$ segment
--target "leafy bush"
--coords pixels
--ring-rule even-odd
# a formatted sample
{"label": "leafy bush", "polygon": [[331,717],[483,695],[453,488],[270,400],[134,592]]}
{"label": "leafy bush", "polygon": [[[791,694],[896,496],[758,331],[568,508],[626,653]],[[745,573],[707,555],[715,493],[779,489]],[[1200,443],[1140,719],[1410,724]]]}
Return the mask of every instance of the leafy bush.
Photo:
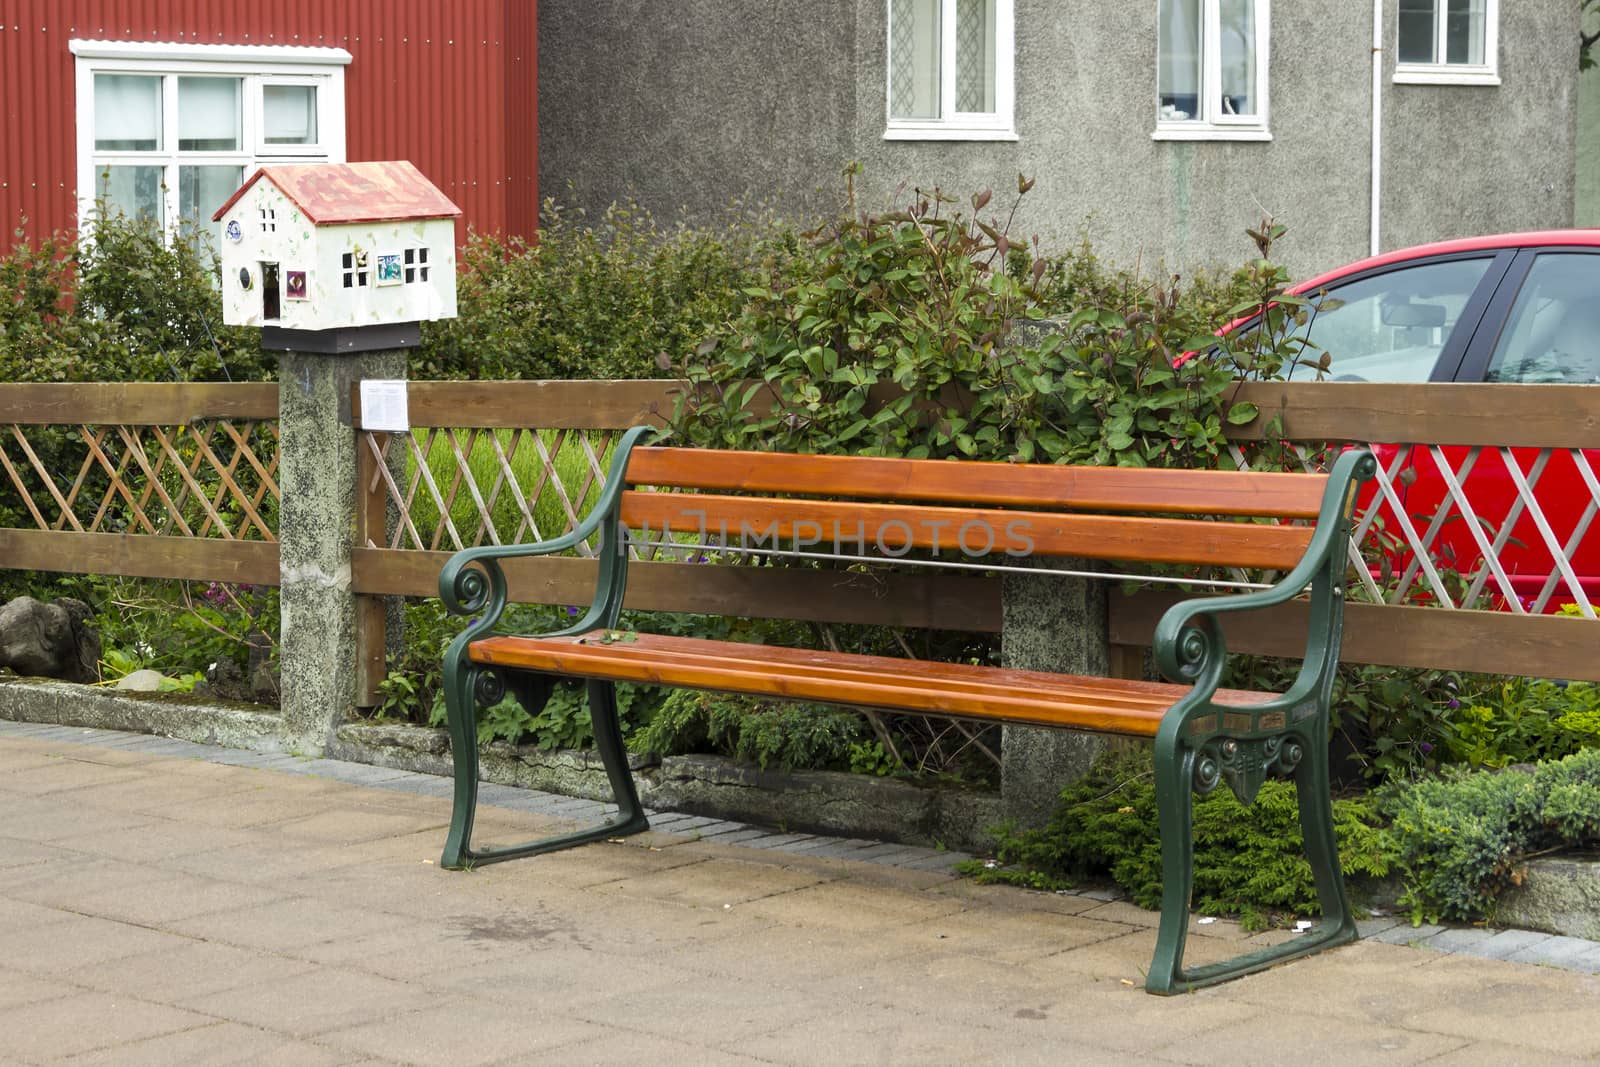
{"label": "leafy bush", "polygon": [[1600,750],[1588,749],[1560,760],[1540,762],[1529,771],[1513,770],[1499,772],[1448,770],[1440,777],[1395,784],[1382,793],[1382,809],[1392,819],[1390,847],[1404,882],[1402,904],[1410,908],[1413,921],[1448,919],[1468,921],[1493,915],[1498,898],[1522,880],[1521,864],[1534,854],[1562,847],[1590,846],[1600,842]]}
{"label": "leafy bush", "polygon": [[1600,743],[1600,686],[1583,682],[1563,683],[1549,680],[1510,677],[1485,680],[1452,704],[1446,744],[1452,761],[1476,767],[1500,768],[1512,764],[1566,756]]}
{"label": "leafy bush", "polygon": [[[1140,907],[1158,908],[1161,891],[1160,838],[1151,762],[1147,750],[1104,756],[1085,777],[1063,789],[1047,827],[1033,831],[998,830],[997,868],[971,863],[964,868],[982,881],[1019,884],[1040,888],[1067,886],[1082,878],[1109,877]],[[1248,926],[1260,927],[1275,918],[1318,913],[1318,903],[1310,864],[1305,860],[1294,785],[1277,779],[1264,783],[1253,805],[1243,807],[1226,787],[1194,800],[1194,902],[1203,913],[1240,915]],[[1334,817],[1344,873],[1380,877],[1387,873],[1389,861],[1375,804],[1364,798],[1335,800]]]}
{"label": "leafy bush", "polygon": [[548,199],[542,211],[538,240],[474,233],[459,260],[458,319],[424,324],[423,344],[412,357],[412,373],[416,378],[551,379],[649,378],[660,374],[662,353],[678,360],[735,312],[756,266],[764,257],[776,265],[784,261],[783,229],[767,217],[718,227],[661,226],[649,212],[633,203],[612,206],[593,225],[581,212],[570,214]]}
{"label": "leafy bush", "polygon": [[[1203,317],[1175,285],[1068,265],[1048,287],[1052,264],[1008,231],[1010,222],[980,217],[993,197],[987,189],[970,198],[970,216],[938,190],[918,192],[907,206],[881,214],[859,212],[851,194],[845,213],[809,234],[794,257],[746,292],[748,300],[732,325],[682,362],[678,372],[696,385],[679,403],[673,426],[686,441],[700,446],[1115,465],[1210,466],[1221,452],[1226,395],[1239,376],[1271,377],[1303,346],[1288,334],[1304,303],[1283,293],[1288,277],[1265,258],[1282,227],[1267,227],[1253,235],[1263,256],[1247,271],[1253,297],[1233,314],[1265,309],[1265,327],[1243,337],[1215,338],[1216,319]],[[1050,328],[1022,329],[1058,310],[1067,317]],[[1229,416],[1237,422],[1255,418],[1254,408],[1239,404]],[[1019,201],[1034,183],[1019,176]],[[1206,358],[1182,358],[1201,349]]]}
{"label": "leafy bush", "polygon": [[167,240],[153,222],[113,213],[96,221],[94,241],[80,244],[70,235],[59,233],[30,246],[19,228],[12,251],[0,260],[0,381],[265,380],[273,375],[276,359],[262,357],[257,331],[222,325],[217,259],[202,239],[192,234]]}

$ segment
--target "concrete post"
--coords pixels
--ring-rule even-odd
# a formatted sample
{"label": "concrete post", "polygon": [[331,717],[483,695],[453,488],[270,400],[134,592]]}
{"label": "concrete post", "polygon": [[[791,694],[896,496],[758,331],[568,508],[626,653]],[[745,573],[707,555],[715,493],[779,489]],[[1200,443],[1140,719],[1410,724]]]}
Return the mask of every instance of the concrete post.
{"label": "concrete post", "polygon": [[[1098,676],[1109,676],[1111,664],[1105,582],[1068,576],[1007,573],[1002,577],[1002,663],[1004,667]],[[1003,730],[1002,767],[1002,804],[1005,817],[1025,828],[1044,825],[1063,786],[1083,775],[1108,744],[1103,736],[1086,733],[1007,726]],[[1037,566],[1077,570],[1093,570],[1090,561],[1077,559],[1035,560]]]}
{"label": "concrete post", "polygon": [[351,390],[362,378],[404,378],[407,364],[405,351],[390,349],[349,354],[329,354],[288,351],[280,355],[280,515],[281,709],[286,742],[293,752],[321,756],[338,724],[345,721],[353,706],[357,676],[355,596],[352,591],[351,558],[357,516],[357,438],[351,423]]}

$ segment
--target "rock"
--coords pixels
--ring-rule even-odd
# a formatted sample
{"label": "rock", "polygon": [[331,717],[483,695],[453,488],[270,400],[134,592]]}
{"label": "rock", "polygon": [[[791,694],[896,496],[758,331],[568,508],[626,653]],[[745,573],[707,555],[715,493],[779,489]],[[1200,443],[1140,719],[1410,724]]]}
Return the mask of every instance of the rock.
{"label": "rock", "polygon": [[232,700],[244,700],[247,693],[243,672],[236,662],[224,656],[205,670],[203,680],[195,686],[196,692],[210,694],[221,699]]}
{"label": "rock", "polygon": [[101,645],[98,635],[86,625],[91,613],[89,606],[81,600],[66,597],[48,604],[23,595],[0,606],[0,667],[7,667],[21,675],[49,677],[78,682],[98,682]]}
{"label": "rock", "polygon": [[157,692],[165,678],[161,672],[151,669],[142,669],[131,672],[120,679],[116,684],[116,688],[120,690],[138,692]]}

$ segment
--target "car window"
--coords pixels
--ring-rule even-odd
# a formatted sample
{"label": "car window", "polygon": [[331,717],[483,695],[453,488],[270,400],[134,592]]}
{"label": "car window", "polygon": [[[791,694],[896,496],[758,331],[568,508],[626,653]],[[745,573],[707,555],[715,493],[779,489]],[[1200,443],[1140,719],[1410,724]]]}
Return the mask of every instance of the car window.
{"label": "car window", "polygon": [[1317,363],[1324,351],[1330,356],[1324,379],[1399,382],[1427,382],[1462,312],[1492,262],[1492,256],[1432,263],[1392,270],[1305,296],[1313,303],[1307,323],[1296,332],[1310,341],[1305,357],[1288,373],[1289,380],[1310,380],[1319,377]]}
{"label": "car window", "polygon": [[1545,253],[1536,257],[1507,320],[1485,375],[1487,381],[1534,383],[1600,383],[1600,256],[1580,253]]}

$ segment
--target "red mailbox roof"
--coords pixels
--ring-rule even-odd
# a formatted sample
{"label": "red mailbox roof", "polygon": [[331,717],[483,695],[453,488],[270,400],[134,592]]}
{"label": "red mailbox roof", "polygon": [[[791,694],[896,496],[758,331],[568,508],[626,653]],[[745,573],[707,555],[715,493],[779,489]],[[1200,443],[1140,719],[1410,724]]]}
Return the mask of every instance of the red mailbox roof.
{"label": "red mailbox roof", "polygon": [[454,217],[462,212],[408,161],[338,164],[272,165],[259,168],[212,216],[218,222],[257,181],[266,176],[314,223],[326,225]]}

